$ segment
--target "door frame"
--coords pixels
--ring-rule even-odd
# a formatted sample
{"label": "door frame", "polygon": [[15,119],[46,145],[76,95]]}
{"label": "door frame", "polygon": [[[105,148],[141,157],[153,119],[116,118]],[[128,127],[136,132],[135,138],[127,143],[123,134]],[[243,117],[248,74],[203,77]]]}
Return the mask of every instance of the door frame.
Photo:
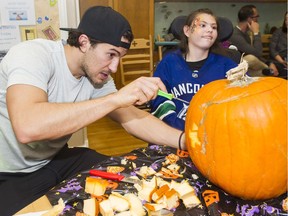
{"label": "door frame", "polygon": [[[59,19],[59,21],[60,27],[73,28],[77,28],[78,25],[80,21],[80,15],[79,4],[79,0],[60,0],[59,2],[58,0]],[[66,40],[68,36],[68,32],[66,31],[60,31],[60,35],[61,39]]]}

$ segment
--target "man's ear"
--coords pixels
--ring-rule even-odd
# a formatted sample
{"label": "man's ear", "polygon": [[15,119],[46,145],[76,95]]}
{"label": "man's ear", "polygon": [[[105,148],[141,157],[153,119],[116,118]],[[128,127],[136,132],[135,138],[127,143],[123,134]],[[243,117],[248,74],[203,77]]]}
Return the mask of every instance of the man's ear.
{"label": "man's ear", "polygon": [[249,25],[250,23],[250,26],[253,20],[252,18],[248,17],[247,21]]}
{"label": "man's ear", "polygon": [[86,50],[90,48],[90,41],[87,35],[83,34],[79,36],[78,41],[80,45],[80,47],[79,47],[82,52],[86,52]]}

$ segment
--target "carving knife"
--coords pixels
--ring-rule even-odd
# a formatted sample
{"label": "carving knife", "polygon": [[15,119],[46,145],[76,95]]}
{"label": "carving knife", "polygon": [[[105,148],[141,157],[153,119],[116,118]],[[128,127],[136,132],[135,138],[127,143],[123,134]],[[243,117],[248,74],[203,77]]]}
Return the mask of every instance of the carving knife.
{"label": "carving knife", "polygon": [[90,170],[89,173],[92,176],[97,176],[102,178],[116,181],[129,183],[142,185],[142,181],[135,176],[131,176],[124,174],[116,174],[108,172],[97,170]]}
{"label": "carving knife", "polygon": [[175,97],[173,94],[164,92],[165,91],[159,90],[158,91],[157,95],[164,97],[170,100],[175,99],[185,103],[189,104],[189,102],[185,100]]}

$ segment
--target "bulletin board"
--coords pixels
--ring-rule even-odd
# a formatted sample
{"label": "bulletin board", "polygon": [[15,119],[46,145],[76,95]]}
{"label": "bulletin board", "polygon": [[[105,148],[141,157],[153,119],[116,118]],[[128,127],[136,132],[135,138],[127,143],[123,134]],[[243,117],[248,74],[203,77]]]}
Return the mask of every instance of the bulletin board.
{"label": "bulletin board", "polygon": [[9,50],[12,46],[22,41],[30,40],[38,38],[42,38],[55,41],[60,39],[58,0],[1,0],[0,5],[0,52]]}
{"label": "bulletin board", "polygon": [[60,31],[59,26],[60,28],[59,19],[58,4],[58,0],[34,0],[35,4],[35,8],[36,28],[36,33],[38,38],[43,38],[51,40],[59,40],[60,38]]}

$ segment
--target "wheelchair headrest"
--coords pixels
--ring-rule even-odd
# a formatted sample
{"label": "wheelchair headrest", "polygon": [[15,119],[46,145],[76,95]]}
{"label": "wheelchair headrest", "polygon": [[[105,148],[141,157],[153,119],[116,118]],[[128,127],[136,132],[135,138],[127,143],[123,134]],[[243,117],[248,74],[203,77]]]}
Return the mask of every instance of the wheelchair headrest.
{"label": "wheelchair headrest", "polygon": [[[226,40],[230,38],[233,33],[233,25],[231,21],[228,18],[224,17],[217,17],[219,23],[219,27],[218,38],[220,42],[226,41]],[[168,30],[168,33],[173,35],[174,37],[175,38],[179,40],[181,39],[181,35],[183,31],[183,28],[185,24],[187,16],[178,16],[172,21]]]}

